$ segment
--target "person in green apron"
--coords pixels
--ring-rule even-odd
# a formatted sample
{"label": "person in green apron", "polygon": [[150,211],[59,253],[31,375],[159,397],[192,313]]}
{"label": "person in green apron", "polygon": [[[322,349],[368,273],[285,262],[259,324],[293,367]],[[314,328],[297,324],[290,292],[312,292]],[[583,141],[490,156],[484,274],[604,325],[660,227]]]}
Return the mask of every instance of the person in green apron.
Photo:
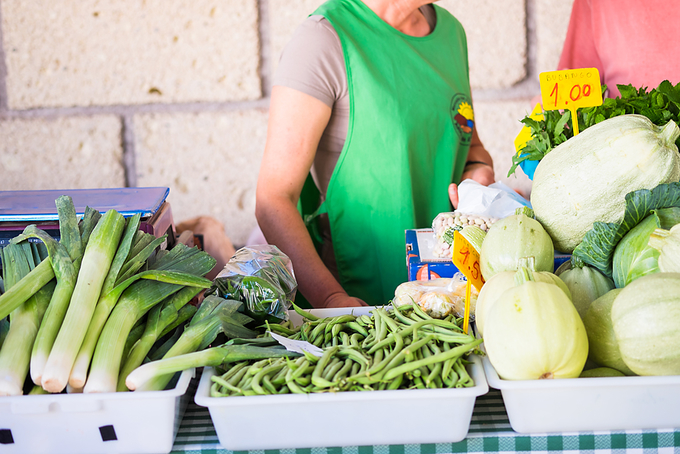
{"label": "person in green apron", "polygon": [[[336,34],[346,83],[347,101],[346,134],[326,187],[320,194],[318,181],[310,177],[318,163],[317,150],[334,137],[326,138],[329,128],[336,127],[336,108],[313,90],[305,91],[314,82],[288,83],[284,76],[280,85],[275,77],[271,98],[267,141],[258,179],[256,211],[257,220],[268,242],[276,245],[291,258],[300,292],[313,307],[334,307],[389,304],[396,287],[406,280],[405,229],[429,227],[436,215],[458,205],[456,183],[468,177],[486,185],[494,181],[493,162],[476,135],[470,89],[466,35],[459,21],[444,9],[420,0],[330,0],[319,7],[310,17]],[[320,257],[324,226],[331,245],[334,267]],[[320,48],[323,56],[330,45],[320,45],[317,39],[307,39],[300,53],[305,57]],[[314,67],[305,58],[293,68],[314,73]]]}

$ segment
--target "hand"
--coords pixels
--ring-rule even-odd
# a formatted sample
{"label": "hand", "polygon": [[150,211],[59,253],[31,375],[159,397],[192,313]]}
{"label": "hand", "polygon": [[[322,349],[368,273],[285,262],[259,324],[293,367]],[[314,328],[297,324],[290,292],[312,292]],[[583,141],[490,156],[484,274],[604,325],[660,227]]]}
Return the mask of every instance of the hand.
{"label": "hand", "polygon": [[326,299],[324,307],[326,308],[347,307],[352,307],[367,306],[369,305],[360,299],[355,297],[351,297],[345,293],[335,293]]}
{"label": "hand", "polygon": [[[484,164],[473,164],[468,166],[462,176],[461,182],[467,179],[471,179],[483,185],[487,186],[491,184],[495,181],[495,177],[493,169],[491,166]],[[458,184],[452,183],[448,189],[449,197],[454,210],[458,207],[459,202],[458,191]]]}

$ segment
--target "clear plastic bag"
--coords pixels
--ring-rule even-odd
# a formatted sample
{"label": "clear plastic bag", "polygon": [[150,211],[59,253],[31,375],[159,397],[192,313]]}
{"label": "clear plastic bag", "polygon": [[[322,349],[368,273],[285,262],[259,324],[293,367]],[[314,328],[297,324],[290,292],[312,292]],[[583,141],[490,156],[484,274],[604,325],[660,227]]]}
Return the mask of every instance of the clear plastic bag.
{"label": "clear plastic bag", "polygon": [[288,320],[288,311],[295,297],[297,289],[297,283],[294,274],[291,260],[274,245],[255,245],[239,249],[232,257],[213,281],[213,285],[207,294],[216,293],[223,298],[239,300],[244,303],[245,313],[258,321],[270,320],[276,322]]}
{"label": "clear plastic bag", "polygon": [[[457,317],[463,317],[465,312],[465,298],[467,281],[462,273],[458,272],[451,278],[438,278],[429,280],[404,282],[397,287],[392,304],[396,307],[407,304],[416,304],[433,318],[443,318],[452,314]],[[477,298],[479,293],[475,287],[471,285],[470,308],[470,320],[474,320]]]}

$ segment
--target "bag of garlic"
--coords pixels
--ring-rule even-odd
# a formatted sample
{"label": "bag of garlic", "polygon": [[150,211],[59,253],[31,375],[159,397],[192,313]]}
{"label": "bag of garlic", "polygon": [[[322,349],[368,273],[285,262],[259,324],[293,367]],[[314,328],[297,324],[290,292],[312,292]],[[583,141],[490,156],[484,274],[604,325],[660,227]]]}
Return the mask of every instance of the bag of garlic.
{"label": "bag of garlic", "polygon": [[[395,307],[411,304],[416,304],[425,312],[433,318],[444,318],[450,315],[463,318],[465,309],[466,277],[458,271],[452,278],[438,278],[429,280],[404,282],[395,289],[395,296],[391,303]],[[470,321],[474,319],[478,290],[471,285],[470,306]]]}

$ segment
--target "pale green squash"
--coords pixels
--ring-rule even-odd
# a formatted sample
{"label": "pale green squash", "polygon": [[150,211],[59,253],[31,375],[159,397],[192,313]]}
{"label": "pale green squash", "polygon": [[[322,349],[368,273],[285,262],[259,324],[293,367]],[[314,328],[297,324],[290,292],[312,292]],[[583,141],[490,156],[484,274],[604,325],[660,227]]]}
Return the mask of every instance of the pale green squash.
{"label": "pale green squash", "polygon": [[505,271],[516,271],[519,266],[519,260],[525,257],[534,257],[534,270],[554,272],[554,250],[552,240],[540,223],[533,218],[534,212],[526,207],[516,209],[516,214],[508,216],[497,221],[490,227],[483,241],[480,256],[480,269],[485,280],[489,280],[495,274]]}
{"label": "pale green squash", "polygon": [[623,361],[637,375],[680,375],[680,273],[663,273],[659,272],[638,278],[623,288],[614,301],[611,311],[611,320]]}
{"label": "pale green squash", "polygon": [[521,268],[518,272],[517,285],[503,293],[494,304],[492,310],[488,312],[484,327],[484,344],[489,360],[500,377],[507,380],[523,380],[579,377],[584,367],[588,353],[588,341],[583,323],[571,301],[557,285],[531,280],[531,272],[526,268]]}
{"label": "pale green squash", "polygon": [[622,358],[611,320],[611,309],[615,299],[623,289],[613,289],[593,301],[583,317],[583,321],[585,326],[589,344],[589,359],[600,366],[615,369],[626,375],[635,375],[625,363]]}
{"label": "pale green squash", "polygon": [[[515,287],[515,279],[516,271],[505,271],[496,274],[484,284],[477,299],[475,313],[475,324],[479,333],[483,336],[484,325],[485,319],[488,312],[499,297],[506,291]],[[534,264],[533,257],[520,259],[520,266],[525,266],[533,271],[533,277],[535,281],[556,284],[571,300],[572,296],[570,290],[560,277],[555,274],[545,271],[534,271]]]}
{"label": "pale green squash", "polygon": [[555,274],[561,278],[564,283],[569,289],[572,297],[572,301],[582,319],[591,303],[614,288],[614,282],[596,269],[584,264],[580,259],[572,258],[572,260],[565,262],[556,270]]}
{"label": "pale green squash", "polygon": [[610,118],[588,128],[550,151],[539,163],[535,172],[532,186],[531,201],[536,217],[551,236],[556,250],[564,252],[572,252],[596,221],[608,223],[618,223],[622,220],[625,208],[625,194],[641,189],[652,189],[660,184],[680,181],[680,158],[675,142],[680,134],[680,130],[674,120],[659,128],[642,115],[629,114]]}

